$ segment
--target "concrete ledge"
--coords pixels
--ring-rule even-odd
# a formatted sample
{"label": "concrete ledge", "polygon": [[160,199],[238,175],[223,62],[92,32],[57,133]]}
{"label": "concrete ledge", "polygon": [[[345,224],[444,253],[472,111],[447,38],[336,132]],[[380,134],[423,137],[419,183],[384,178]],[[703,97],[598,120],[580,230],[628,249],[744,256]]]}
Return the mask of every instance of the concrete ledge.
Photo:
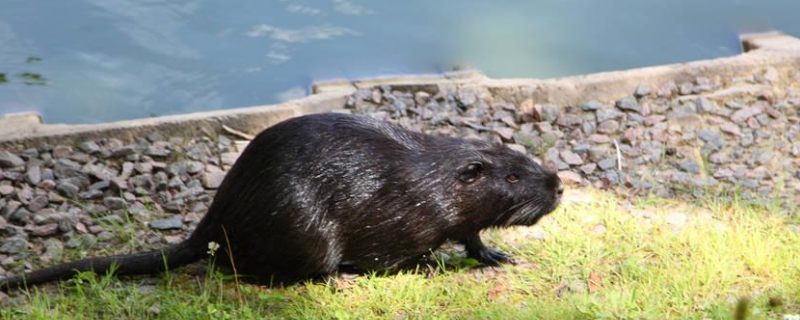
{"label": "concrete ledge", "polygon": [[281,104],[204,112],[121,121],[89,125],[54,125],[28,122],[24,125],[13,124],[20,117],[8,116],[0,119],[0,148],[11,149],[21,149],[46,143],[53,144],[74,144],[89,139],[110,138],[112,137],[129,141],[153,131],[157,131],[167,136],[189,136],[201,133],[207,134],[217,132],[225,125],[247,133],[255,134],[267,127],[291,117],[312,113],[325,112],[344,105],[348,96],[352,91],[347,92],[333,92],[313,95],[305,98]]}
{"label": "concrete ledge", "polygon": [[188,135],[217,132],[225,125],[249,133],[256,133],[271,125],[290,117],[311,113],[324,112],[343,108],[351,94],[359,89],[386,86],[390,86],[393,90],[434,92],[443,87],[473,87],[488,91],[496,98],[515,103],[530,99],[537,103],[553,103],[561,105],[577,105],[589,100],[615,100],[631,94],[637,86],[643,84],[655,87],[671,81],[678,83],[693,80],[700,76],[709,78],[742,76],[751,74],[767,67],[772,67],[779,70],[800,69],[800,40],[777,32],[746,34],[741,36],[743,54],[732,57],[668,65],[545,80],[533,79],[490,79],[478,71],[471,70],[432,75],[414,75],[355,80],[340,79],[313,83],[312,96],[280,104],[232,109],[86,125],[43,124],[36,114],[11,114],[0,119],[0,148],[18,149],[45,144],[72,144],[88,139],[108,138],[112,137],[127,140],[156,130],[166,135]]}

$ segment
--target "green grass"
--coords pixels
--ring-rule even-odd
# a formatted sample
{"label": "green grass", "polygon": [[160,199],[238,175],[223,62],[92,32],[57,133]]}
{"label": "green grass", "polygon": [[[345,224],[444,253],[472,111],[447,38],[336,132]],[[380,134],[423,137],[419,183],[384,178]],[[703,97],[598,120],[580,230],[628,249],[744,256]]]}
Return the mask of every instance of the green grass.
{"label": "green grass", "polygon": [[0,309],[1,319],[392,319],[733,319],[737,301],[749,301],[744,315],[749,319],[781,319],[783,314],[800,314],[800,228],[776,207],[750,204],[737,197],[709,197],[691,204],[655,198],[642,198],[627,204],[613,195],[589,190],[573,190],[563,206],[537,226],[539,237],[529,227],[490,231],[483,236],[492,244],[514,255],[519,264],[493,269],[472,269],[452,251],[445,263],[463,266],[430,272],[426,270],[389,275],[369,275],[347,280],[341,278],[324,283],[308,283],[285,288],[269,288],[247,285],[238,286],[215,271],[203,276],[193,276],[181,270],[160,276],[154,285],[140,288],[141,280],[127,280],[83,274],[54,293],[41,289],[26,292],[16,305]]}

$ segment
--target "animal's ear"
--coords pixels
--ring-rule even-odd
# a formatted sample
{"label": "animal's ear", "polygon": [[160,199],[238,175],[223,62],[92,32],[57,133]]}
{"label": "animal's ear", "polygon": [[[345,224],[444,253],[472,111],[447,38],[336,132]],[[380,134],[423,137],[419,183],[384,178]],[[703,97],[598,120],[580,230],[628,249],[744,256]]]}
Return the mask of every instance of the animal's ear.
{"label": "animal's ear", "polygon": [[483,163],[479,162],[471,162],[459,169],[459,180],[466,183],[471,183],[475,181],[483,174],[485,167]]}

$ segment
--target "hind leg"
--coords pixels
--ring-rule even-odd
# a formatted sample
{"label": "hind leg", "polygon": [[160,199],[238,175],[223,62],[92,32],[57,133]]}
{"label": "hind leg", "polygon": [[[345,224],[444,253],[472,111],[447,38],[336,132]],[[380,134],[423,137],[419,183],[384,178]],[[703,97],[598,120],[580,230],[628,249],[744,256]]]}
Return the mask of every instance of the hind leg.
{"label": "hind leg", "polygon": [[[243,278],[250,278],[260,283],[269,284],[290,283],[334,273],[341,259],[341,255],[332,235],[317,231],[313,227],[305,232],[290,232],[269,226],[260,225],[237,225],[228,231],[232,255],[228,255],[226,250],[217,253],[216,261],[234,267]],[[229,246],[222,238],[221,248],[225,249]]]}

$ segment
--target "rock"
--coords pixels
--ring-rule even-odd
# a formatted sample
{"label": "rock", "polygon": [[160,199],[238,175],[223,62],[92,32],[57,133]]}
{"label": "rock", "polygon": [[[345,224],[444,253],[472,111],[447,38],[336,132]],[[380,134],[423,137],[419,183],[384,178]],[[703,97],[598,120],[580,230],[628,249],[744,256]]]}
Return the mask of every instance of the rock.
{"label": "rock", "polygon": [[501,128],[495,128],[492,130],[505,141],[512,141],[514,130],[510,128],[506,128],[505,127]]}
{"label": "rock", "polygon": [[560,152],[560,156],[562,160],[566,163],[570,165],[582,165],[583,161],[580,156],[569,150],[564,150]]}
{"label": "rock", "polygon": [[25,223],[30,217],[31,213],[30,211],[23,207],[21,207],[14,212],[9,216],[9,220],[15,222],[21,223]]}
{"label": "rock", "polygon": [[544,121],[546,121],[550,123],[554,123],[558,118],[560,111],[560,107],[556,105],[548,104],[542,106],[542,116]]}
{"label": "rock", "polygon": [[63,212],[56,212],[52,209],[44,209],[36,213],[33,218],[34,223],[38,225],[53,224],[65,224],[71,221],[69,213]]}
{"label": "rock", "polygon": [[457,96],[458,100],[466,106],[470,106],[474,105],[477,101],[477,98],[475,93],[475,89],[472,87],[463,87],[458,90]]}
{"label": "rock", "polygon": [[202,171],[205,167],[206,166],[202,163],[197,161],[190,161],[186,163],[186,172],[193,175],[198,173]]}
{"label": "rock", "polygon": [[44,262],[50,262],[59,259],[63,253],[64,247],[63,243],[56,239],[47,239],[44,243],[45,251],[43,256],[39,258]]}
{"label": "rock", "polygon": [[768,107],[764,108],[764,110],[768,115],[770,117],[774,119],[779,119],[781,115],[781,112],[771,107]]}
{"label": "rock", "polygon": [[657,95],[660,97],[664,98],[672,96],[674,93],[678,91],[678,89],[674,81],[669,81],[666,83],[658,88]]}
{"label": "rock", "polygon": [[602,170],[606,171],[611,169],[615,167],[616,165],[616,159],[612,158],[607,158],[598,162],[598,167]]}
{"label": "rock", "polygon": [[8,238],[4,239],[4,240],[0,246],[0,253],[12,254],[16,254],[24,252],[28,250],[29,245],[28,241],[23,238],[19,236],[15,236]]}
{"label": "rock", "polygon": [[164,240],[167,244],[172,245],[178,244],[179,243],[183,241],[185,239],[181,236],[179,235],[175,236],[168,235],[164,236]]}
{"label": "rock", "polygon": [[589,163],[580,167],[580,169],[583,173],[587,175],[591,175],[596,169],[597,168],[597,164],[593,163]]}
{"label": "rock", "polygon": [[557,125],[564,127],[576,127],[580,126],[583,122],[583,119],[578,115],[570,113],[565,113],[560,115],[557,121]]}
{"label": "rock", "polygon": [[79,144],[78,147],[80,149],[84,152],[91,155],[93,154],[97,154],[101,153],[101,149],[97,143],[93,141],[84,141]]}
{"label": "rock", "polygon": [[682,170],[683,171],[692,173],[697,174],[700,172],[700,165],[696,162],[692,160],[688,160],[686,161],[682,161],[677,163],[678,168]]}
{"label": "rock", "polygon": [[70,199],[76,199],[80,188],[68,182],[63,182],[58,184],[57,189],[59,195],[63,196]]}
{"label": "rock", "polygon": [[614,133],[618,131],[620,126],[618,122],[611,120],[610,120],[602,122],[597,128],[597,131],[601,133],[609,134]]}
{"label": "rock", "polygon": [[584,134],[588,135],[594,133],[596,129],[596,124],[594,120],[595,119],[588,120],[584,118],[584,122],[581,125],[581,129]]}
{"label": "rock", "polygon": [[650,89],[649,86],[645,85],[642,84],[637,87],[634,93],[634,96],[638,98],[641,98],[646,96],[650,93]]}
{"label": "rock", "polygon": [[582,110],[585,111],[593,111],[601,109],[603,107],[598,101],[594,100],[587,102],[582,105]]}
{"label": "rock", "polygon": [[30,234],[34,236],[41,237],[45,237],[54,235],[58,232],[59,228],[58,224],[52,223],[54,224],[48,224],[39,226],[35,226],[31,228]]}
{"label": "rock", "polygon": [[594,134],[589,137],[589,141],[596,144],[607,144],[611,142],[612,140],[609,136],[605,135]]}
{"label": "rock", "polygon": [[112,178],[109,182],[109,189],[115,192],[123,191],[127,191],[129,187],[127,182],[126,180],[119,177],[114,177],[116,178]]}
{"label": "rock", "polygon": [[41,170],[42,175],[42,179],[43,181],[50,180],[55,180],[54,170],[47,168]]}
{"label": "rock", "polygon": [[730,159],[728,155],[720,152],[716,152],[718,153],[714,153],[709,156],[709,160],[711,163],[718,164],[724,164],[730,162]]}
{"label": "rock", "polygon": [[131,176],[134,170],[135,165],[132,163],[127,161],[123,163],[121,172],[119,175],[120,178],[127,179]]}
{"label": "rock", "polygon": [[29,186],[25,185],[22,186],[22,187],[17,190],[17,194],[16,195],[17,199],[23,203],[26,203],[33,199],[34,195],[32,190]]}
{"label": "rock", "polygon": [[604,122],[610,120],[619,120],[623,118],[625,114],[614,108],[603,108],[596,111],[597,122]]}
{"label": "rock", "polygon": [[751,145],[755,142],[755,140],[752,133],[748,132],[747,133],[743,133],[740,138],[740,145],[743,147],[747,147]]}
{"label": "rock", "polygon": [[598,146],[596,147],[591,147],[588,151],[588,158],[590,161],[597,162],[605,158],[609,155],[609,149],[606,147],[602,146]]}
{"label": "rock", "polygon": [[695,106],[691,103],[687,103],[676,107],[674,107],[672,111],[667,114],[667,120],[678,120],[682,118],[693,117],[691,116],[696,116],[697,110]]}
{"label": "rock", "polygon": [[102,181],[100,181],[95,183],[88,186],[88,189],[91,190],[103,191],[109,189],[110,185],[110,181],[106,180]]}
{"label": "rock", "polygon": [[725,179],[733,177],[734,172],[728,168],[722,167],[724,168],[720,168],[713,173],[713,177],[717,179]]}
{"label": "rock", "polygon": [[[221,184],[224,179],[226,172],[217,170],[217,171],[206,172],[201,176],[201,180],[204,187],[208,189],[217,189]],[[522,150],[516,150],[525,153],[525,147],[520,145],[513,145],[518,146],[522,148]],[[513,151],[512,145],[508,145]]]}
{"label": "rock", "polygon": [[25,164],[24,160],[18,156],[12,153],[5,150],[0,150],[0,168],[12,168],[22,166]]}
{"label": "rock", "polygon": [[688,174],[688,173],[684,172],[680,172],[674,171],[676,172],[671,172],[670,177],[670,181],[675,183],[684,184],[689,184],[693,181],[693,177]]}
{"label": "rock", "polygon": [[168,157],[171,152],[171,151],[168,150],[164,148],[160,148],[152,146],[150,146],[145,152],[144,154],[151,157],[156,158],[164,158]]}
{"label": "rock", "polygon": [[32,212],[36,212],[44,208],[49,204],[49,200],[47,196],[45,195],[41,195],[34,198],[28,203],[27,208]]}
{"label": "rock", "polygon": [[182,229],[182,222],[180,217],[172,217],[174,218],[163,219],[150,222],[149,225],[152,229],[161,230]]}
{"label": "rock", "polygon": [[151,142],[153,143],[166,141],[166,139],[160,132],[156,131],[152,131],[147,135],[146,139]]}
{"label": "rock", "polygon": [[[128,182],[135,189],[141,189],[148,192],[153,190],[155,186],[151,174],[144,174],[136,176],[130,178]],[[175,177],[179,180],[181,178]],[[112,178],[112,183],[114,181]]]}
{"label": "rock", "polygon": [[538,131],[542,133],[551,132],[553,131],[552,125],[550,123],[546,122],[538,122],[534,124],[534,128]]}
{"label": "rock", "polygon": [[135,147],[132,145],[125,145],[127,146],[123,146],[116,148],[112,149],[110,156],[112,158],[119,158],[124,157],[135,154]]}
{"label": "rock", "polygon": [[108,231],[101,231],[97,236],[97,240],[101,242],[106,242],[111,240],[115,238],[115,235],[112,233]]}
{"label": "rock", "polygon": [[712,101],[706,98],[697,98],[699,99],[695,100],[696,109],[698,113],[709,113],[713,112],[718,109],[717,104]]}
{"label": "rock", "polygon": [[185,190],[178,193],[173,196],[173,198],[177,200],[189,198],[197,196],[205,192],[205,190],[201,187],[203,186],[198,185],[198,186],[186,188]]}
{"label": "rock", "polygon": [[728,122],[724,123],[720,125],[720,130],[724,132],[732,135],[737,136],[741,135],[741,131],[740,127]]}
{"label": "rock", "polygon": [[747,172],[745,176],[750,179],[761,180],[768,178],[770,174],[769,170],[765,167],[763,166],[759,166]]}
{"label": "rock", "polygon": [[760,165],[764,165],[769,163],[774,157],[774,155],[772,151],[767,150],[765,151],[757,151],[753,153],[753,156],[755,164]]}
{"label": "rock", "polygon": [[663,122],[666,118],[665,116],[661,115],[652,115],[644,118],[644,124],[647,126],[653,126],[656,124]]}
{"label": "rock", "polygon": [[85,173],[82,172],[80,165],[70,160],[65,158],[60,158],[54,166],[53,171],[56,178],[62,179],[81,176],[85,176]]}
{"label": "rock", "polygon": [[633,111],[639,113],[641,113],[641,107],[635,97],[627,97],[616,102],[616,107],[622,110],[627,111]]}
{"label": "rock", "polygon": [[738,110],[731,114],[730,119],[736,123],[742,124],[748,119],[761,113],[762,113],[762,109],[755,107],[749,107],[743,108]]}
{"label": "rock", "polygon": [[634,146],[638,145],[642,138],[645,130],[641,127],[633,127],[625,130],[623,137],[622,142]]}
{"label": "rock", "polygon": [[69,156],[72,152],[73,151],[71,147],[62,145],[57,145],[59,146],[54,147],[51,153],[53,157],[57,159],[61,158],[65,158]]}
{"label": "rock", "polygon": [[83,173],[98,180],[108,180],[116,176],[117,176],[117,171],[110,169],[104,165],[100,164],[86,164],[82,169]]}
{"label": "rock", "polygon": [[41,168],[38,166],[30,166],[27,171],[25,177],[27,182],[32,185],[36,185],[40,183],[42,180],[41,172]]}
{"label": "rock", "polygon": [[707,153],[719,150],[725,147],[725,141],[718,132],[703,129],[698,132],[698,136],[701,140],[705,142],[703,148]]}
{"label": "rock", "polygon": [[135,164],[134,165],[134,170],[140,174],[148,174],[152,173],[153,169],[153,164],[150,162],[140,162]]}
{"label": "rock", "polygon": [[583,179],[582,178],[580,174],[570,171],[559,171],[558,174],[559,178],[567,185],[580,185]]}
{"label": "rock", "polygon": [[15,188],[11,185],[6,184],[4,185],[0,185],[0,195],[5,196],[9,195],[15,192]]}
{"label": "rock", "polygon": [[125,200],[121,198],[117,197],[107,197],[105,198],[104,198],[103,202],[106,207],[111,210],[117,210],[124,209],[128,206]]}
{"label": "rock", "polygon": [[[525,154],[527,153],[527,149],[524,145],[518,144],[506,144],[507,147],[512,150]],[[216,187],[211,187],[215,185],[213,184],[215,183],[209,183],[204,180],[203,179],[203,183],[206,188],[212,189],[216,189],[219,185],[220,184],[216,184]],[[216,177],[218,182],[221,183],[223,177],[226,173],[222,172],[222,177]],[[210,180],[213,181],[215,180]]]}
{"label": "rock", "polygon": [[692,83],[688,82],[684,82],[679,85],[679,94],[682,95],[688,95],[693,93],[694,91],[694,86]]}

